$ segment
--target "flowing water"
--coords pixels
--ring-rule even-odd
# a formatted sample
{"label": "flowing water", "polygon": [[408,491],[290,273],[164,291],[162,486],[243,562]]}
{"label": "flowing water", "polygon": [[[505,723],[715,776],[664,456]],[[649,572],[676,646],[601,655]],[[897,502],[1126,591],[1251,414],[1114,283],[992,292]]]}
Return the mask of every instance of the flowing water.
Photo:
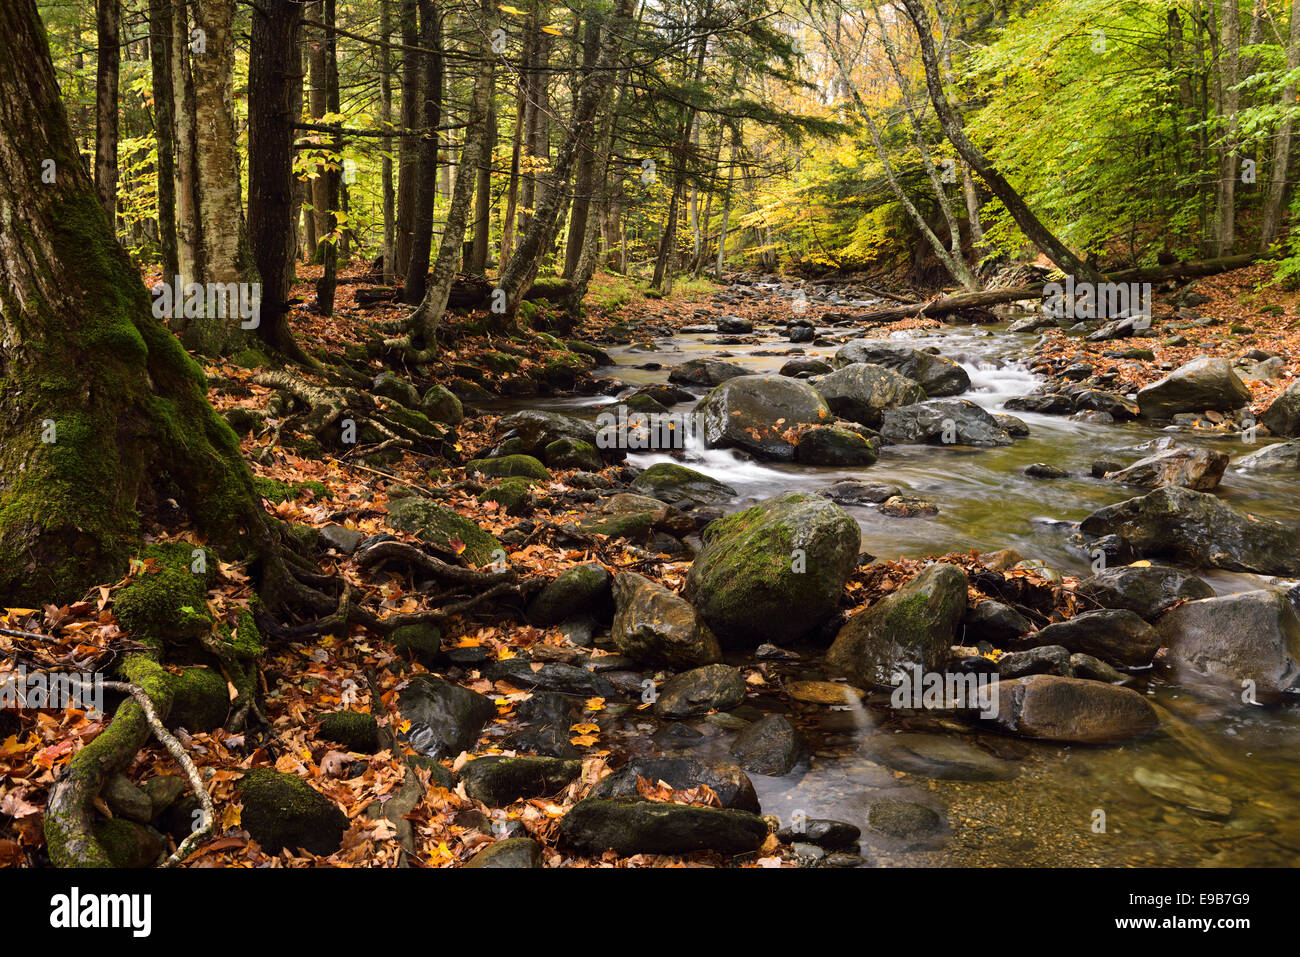
{"label": "flowing water", "polygon": [[[1162,733],[1118,747],[1059,746],[977,731],[948,712],[898,712],[871,697],[865,707],[801,706],[782,694],[760,695],[735,714],[751,719],[765,712],[786,712],[801,725],[814,752],[805,764],[781,778],[753,775],[766,814],[840,819],[862,826],[864,856],[888,865],[1206,865],[1287,866],[1300,852],[1300,715],[1294,704],[1275,710],[1200,700],[1149,675],[1138,685],[1167,715]],[[1086,424],[1055,416],[1016,412],[1032,432],[1009,447],[977,450],[933,446],[883,447],[879,461],[869,468],[843,469],[757,462],[730,451],[693,448],[677,455],[630,453],[629,463],[641,467],[672,458],[737,488],[735,507],[788,490],[813,490],[845,477],[895,485],[940,507],[933,517],[889,518],[870,506],[848,508],[863,528],[862,550],[883,559],[1010,548],[1068,574],[1087,576],[1091,557],[1067,544],[1072,525],[1095,509],[1131,497],[1133,491],[1089,477],[1092,462],[1102,456],[1128,463],[1142,456],[1138,447],[1168,434],[1141,423]],[[998,413],[1007,399],[1032,392],[1039,380],[1025,367],[1035,336],[1007,333],[1002,326],[952,327],[892,337],[916,348],[932,347],[967,368],[974,388],[962,397]],[[719,344],[715,335],[682,335],[610,351],[620,368],[611,371],[632,387],[666,381],[670,367],[693,358],[722,358],[754,371],[774,374],[792,355],[830,357],[836,346],[792,347],[775,331],[743,345]],[[1227,502],[1276,519],[1300,522],[1293,478],[1239,473],[1230,467],[1219,492]],[[892,838],[866,826],[871,806],[896,800],[932,808],[941,824],[929,833]],[[1158,798],[1135,782],[1134,774],[1167,773],[1231,801],[1232,809],[1190,808],[1166,794]],[[705,736],[684,754],[725,761],[732,730],[725,715],[692,722]],[[770,681],[821,677],[817,648],[801,648],[802,660],[769,667]],[[516,403],[593,417],[612,398],[596,397]],[[952,781],[954,768],[993,758],[1011,773],[1008,780]],[[1266,580],[1255,575],[1199,571],[1221,594],[1260,587]],[[1048,482],[1027,477],[1023,468],[1036,461],[1066,468],[1072,477]],[[1237,438],[1207,439],[1193,439],[1237,456],[1255,450]],[[644,717],[631,717],[629,741],[652,729]],[[902,764],[888,756],[897,741],[913,756]]]}

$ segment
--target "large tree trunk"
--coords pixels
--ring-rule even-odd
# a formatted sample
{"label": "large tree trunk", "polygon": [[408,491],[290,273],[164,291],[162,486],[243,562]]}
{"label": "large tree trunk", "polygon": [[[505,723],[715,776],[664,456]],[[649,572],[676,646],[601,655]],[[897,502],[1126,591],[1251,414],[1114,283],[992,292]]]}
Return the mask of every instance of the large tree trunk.
{"label": "large tree trunk", "polygon": [[96,100],[97,130],[95,156],[95,179],[100,201],[109,218],[110,224],[115,224],[118,176],[117,155],[119,122],[118,109],[119,66],[120,57],[118,0],[97,0],[97,67]]}
{"label": "large tree trunk", "polygon": [[490,248],[491,222],[491,190],[493,154],[497,138],[496,113],[492,99],[492,90],[488,91],[487,135],[483,138],[477,162],[473,241],[467,271],[472,275],[485,276]]}
{"label": "large tree trunk", "polygon": [[[592,203],[598,156],[598,146],[594,141],[580,145],[581,152],[574,183],[574,193],[570,209],[569,227],[563,275],[567,279],[574,278],[587,236],[587,221]],[[598,24],[593,21],[588,23],[584,39],[582,68],[585,72],[594,65],[599,52],[600,32]]]}
{"label": "large tree trunk", "polygon": [[520,59],[519,76],[516,91],[516,111],[512,139],[511,159],[503,221],[498,271],[504,268],[512,254],[517,225],[517,207],[520,191],[521,155],[527,114],[528,92],[527,72],[529,67],[533,42],[533,31],[525,33]]}
{"label": "large tree trunk", "polygon": [[420,42],[425,51],[422,55],[422,113],[425,132],[420,143],[419,168],[415,189],[415,199],[410,249],[402,300],[414,306],[422,301],[426,289],[432,239],[433,218],[437,188],[439,129],[441,118],[442,83],[441,16],[432,0],[420,0]]}
{"label": "large tree trunk", "polygon": [[[116,242],[93,185],[83,167],[61,102],[46,41],[33,0],[12,0],[0,5],[0,195],[6,196],[7,226],[0,233],[0,371],[0,604],[73,601],[90,585],[119,577],[140,540],[142,511],[172,496],[232,559],[248,551],[250,526],[261,516],[235,436],[207,403],[202,371],[151,314],[151,300],[125,252]],[[42,184],[31,175],[33,156],[54,158],[58,170],[55,184]]]}
{"label": "large tree trunk", "polygon": [[[338,169],[326,169],[321,176],[324,182],[324,199],[327,212],[319,250],[319,258],[323,268],[322,277],[315,283],[316,306],[321,315],[333,315],[339,255],[339,241],[335,211],[340,208],[341,175]],[[340,110],[339,79],[337,65],[336,8],[336,0],[324,0],[324,13],[325,35],[323,45],[323,76],[327,109],[330,114],[337,114]],[[341,165],[341,142],[336,136],[331,145],[337,165]]]}
{"label": "large tree trunk", "polygon": [[1027,238],[1064,272],[1082,280],[1101,282],[1100,274],[1069,250],[1036,216],[1019,194],[966,135],[961,120],[948,100],[943,88],[930,20],[922,0],[900,0],[916,30],[930,97],[945,134],[972,169],[985,181],[991,191],[1003,204]]}
{"label": "large tree trunk", "polygon": [[[309,44],[310,84],[308,99],[309,111],[313,121],[318,123],[329,111],[329,89],[326,45],[328,40],[323,33],[314,37]],[[312,261],[319,264],[321,253],[320,244],[331,232],[329,217],[332,210],[328,172],[318,164],[311,179],[311,195],[314,241],[311,250]],[[326,23],[324,0],[316,0],[312,11],[316,20],[321,23]]]}
{"label": "large tree trunk", "polygon": [[1235,88],[1239,80],[1240,54],[1240,14],[1237,0],[1222,0],[1221,45],[1217,76],[1220,119],[1223,127],[1218,152],[1219,164],[1213,256],[1222,256],[1229,253],[1235,241],[1235,189],[1239,165],[1237,133],[1240,92]]}
{"label": "large tree trunk", "polygon": [[163,275],[174,277],[179,271],[179,265],[175,217],[176,210],[172,68],[172,33],[170,0],[149,0],[150,24],[149,40],[154,107],[155,139],[157,154],[157,214]]}
{"label": "large tree trunk", "polygon": [[[383,265],[382,275],[385,285],[392,285],[395,280],[393,263],[395,239],[395,216],[394,169],[392,155],[393,139],[390,134],[382,138],[381,183],[383,219],[383,231],[381,253]],[[380,51],[381,128],[388,134],[392,131],[392,60],[389,48],[385,46]],[[381,0],[381,39],[387,45],[391,40],[391,0]]]}
{"label": "large tree trunk", "polygon": [[296,0],[262,0],[253,11],[249,69],[249,188],[248,220],[251,251],[262,285],[258,336],[276,350],[301,362],[307,358],[293,338],[288,319],[293,260],[291,245],[285,241],[286,232],[291,232],[295,190],[293,170],[294,136],[302,83],[297,54],[302,7]]}
{"label": "large tree trunk", "polygon": [[552,239],[560,210],[568,185],[579,144],[588,140],[598,112],[610,84],[612,71],[619,54],[621,44],[619,30],[630,14],[631,0],[616,0],[609,42],[602,45],[601,54],[594,68],[583,77],[570,126],[556,158],[550,187],[512,258],[502,271],[500,283],[506,298],[506,315],[513,316],[525,293],[535,277],[543,255]]}
{"label": "large tree trunk", "polygon": [[450,291],[461,256],[470,203],[476,179],[471,171],[479,158],[488,133],[487,119],[492,82],[494,61],[489,54],[488,39],[493,28],[492,0],[481,0],[479,24],[475,24],[471,32],[476,41],[471,53],[477,60],[472,99],[459,167],[437,255],[425,296],[412,318],[412,337],[429,350],[436,346],[438,328],[445,312]]}

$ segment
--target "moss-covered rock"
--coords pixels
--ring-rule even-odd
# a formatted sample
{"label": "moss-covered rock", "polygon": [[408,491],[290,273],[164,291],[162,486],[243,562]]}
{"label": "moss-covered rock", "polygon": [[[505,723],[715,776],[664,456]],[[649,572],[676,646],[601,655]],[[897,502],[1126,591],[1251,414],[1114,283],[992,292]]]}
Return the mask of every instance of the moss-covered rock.
{"label": "moss-covered rock", "polygon": [[691,568],[684,593],[725,647],[796,640],[813,632],[835,611],[848,577],[856,563],[860,541],[860,526],[841,507],[819,496],[788,492],[710,524],[704,531],[705,546]]}
{"label": "moss-covered rock", "polygon": [[296,776],[264,768],[251,770],[236,786],[243,808],[240,822],[253,838],[269,853],[277,853],[286,847],[292,850],[302,848],[313,854],[330,855],[339,848],[348,825],[346,817],[334,801],[317,792],[304,780]]}
{"label": "moss-covered rock", "polygon": [[372,390],[375,394],[411,409],[420,408],[420,397],[414,386],[407,380],[391,372],[385,371],[376,376],[372,384]]}
{"label": "moss-covered rock", "polygon": [[428,389],[421,400],[420,409],[432,421],[452,425],[456,425],[463,421],[464,413],[461,400],[449,389],[441,385],[435,384]]}
{"label": "moss-covered rock", "polygon": [[151,827],[121,818],[98,820],[94,826],[94,836],[107,854],[112,866],[127,869],[141,869],[151,867],[167,849],[163,835]]}
{"label": "moss-covered rock", "polygon": [[314,480],[297,483],[291,483],[266,477],[254,476],[253,483],[255,492],[264,499],[273,504],[278,504],[310,495],[316,499],[332,499],[333,493],[322,483]]}
{"label": "moss-covered rock", "polygon": [[686,509],[700,506],[719,505],[734,499],[738,494],[736,489],[707,475],[672,462],[661,462],[651,466],[637,476],[631,484],[632,489],[676,507]]}
{"label": "moss-covered rock", "polygon": [[487,352],[482,355],[481,360],[484,366],[497,373],[511,373],[518,370],[522,361],[519,357],[499,352]]}
{"label": "moss-covered rock", "polygon": [[496,478],[521,477],[544,481],[552,477],[550,472],[544,464],[533,456],[524,454],[511,454],[499,457],[472,460],[466,464],[467,474],[478,474]]}
{"label": "moss-covered rock", "polygon": [[440,660],[442,634],[438,627],[430,622],[400,626],[391,633],[390,638],[398,654],[409,654],[426,667],[433,667]]}
{"label": "moss-covered rock", "polygon": [[518,757],[488,756],[471,761],[462,768],[458,776],[468,796],[490,806],[505,806],[519,799],[553,795],[568,785],[581,771],[581,761],[539,756],[522,756]]}
{"label": "moss-covered rock", "polygon": [[545,448],[544,453],[547,464],[553,468],[566,469],[599,470],[604,466],[599,452],[593,444],[566,437],[562,437],[548,444]]}
{"label": "moss-covered rock", "polygon": [[494,868],[523,869],[540,868],[542,864],[542,847],[531,838],[522,837],[500,840],[483,848],[463,865],[467,868]]}
{"label": "moss-covered rock", "polygon": [[379,738],[377,721],[372,714],[352,711],[337,711],[324,716],[320,723],[319,734],[321,738],[341,744],[350,751],[371,754],[378,749]]}
{"label": "moss-covered rock", "polygon": [[266,367],[271,364],[269,358],[259,349],[249,347],[232,354],[229,358],[232,363],[243,368],[250,369]]}
{"label": "moss-covered rock", "polygon": [[541,626],[555,625],[577,615],[588,614],[598,620],[605,620],[611,611],[610,573],[598,563],[587,563],[567,569],[545,586],[529,606],[527,614],[530,621]]}
{"label": "moss-covered rock", "polygon": [[192,666],[173,679],[173,704],[166,723],[173,728],[182,727],[192,733],[208,732],[220,727],[225,723],[229,713],[230,699],[226,680],[218,670]]}
{"label": "moss-covered rock", "polygon": [[767,837],[768,827],[762,818],[750,812],[628,799],[607,800],[588,798],[574,806],[562,821],[561,828],[567,842],[593,853],[601,853],[611,848],[621,856],[642,853],[683,854],[710,849],[727,855],[756,851]]}
{"label": "moss-covered rock", "polygon": [[877,459],[876,451],[864,437],[852,431],[832,426],[810,428],[799,436],[795,456],[797,463],[818,466],[853,467],[873,465]]}
{"label": "moss-covered rock", "polygon": [[165,642],[185,642],[209,633],[213,623],[206,604],[206,593],[215,567],[215,556],[195,556],[195,546],[185,543],[169,543],[146,547],[142,557],[152,560],[139,570],[137,577],[115,595],[113,609],[120,626],[134,638],[160,646]]}
{"label": "moss-covered rock", "polygon": [[520,477],[513,477],[503,479],[489,487],[476,497],[479,502],[492,502],[500,504],[510,516],[518,516],[526,514],[532,507],[531,486],[535,483],[532,479]]}
{"label": "moss-covered rock", "polygon": [[400,406],[390,406],[385,410],[384,415],[391,420],[428,438],[439,439],[444,437],[446,432],[443,428],[432,421],[424,412]]}
{"label": "moss-covered rock", "polygon": [[450,544],[455,540],[463,544],[463,556],[476,567],[489,564],[505,552],[496,538],[456,512],[424,499],[412,497],[393,500],[388,507],[390,527],[415,535],[421,540],[438,546],[455,550],[458,546]]}

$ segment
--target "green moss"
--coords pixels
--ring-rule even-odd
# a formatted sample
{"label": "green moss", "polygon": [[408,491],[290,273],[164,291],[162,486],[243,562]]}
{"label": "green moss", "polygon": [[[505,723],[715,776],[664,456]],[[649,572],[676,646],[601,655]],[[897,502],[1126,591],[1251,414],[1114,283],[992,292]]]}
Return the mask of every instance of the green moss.
{"label": "green moss", "polygon": [[389,637],[399,654],[409,654],[426,667],[434,667],[440,658],[442,635],[440,629],[433,624],[423,623],[402,626],[394,630]]}
{"label": "green moss", "polygon": [[467,474],[478,474],[498,478],[521,477],[544,481],[552,477],[550,472],[542,462],[533,456],[524,454],[511,454],[493,458],[472,460],[466,464]]}
{"label": "green moss", "polygon": [[371,754],[378,749],[379,738],[377,720],[369,713],[350,711],[339,711],[325,715],[320,722],[319,734],[321,738],[341,744],[350,751]]}
{"label": "green moss", "polygon": [[251,770],[236,786],[243,806],[241,823],[267,852],[276,853],[286,847],[291,849],[304,848],[313,853],[328,855],[339,848],[348,821],[335,802],[317,792],[300,777],[263,768]]}
{"label": "green moss", "polygon": [[413,410],[401,406],[391,405],[383,412],[386,417],[422,435],[433,438],[442,438],[445,434],[445,430],[433,422],[422,412]]}
{"label": "green moss", "polygon": [[150,867],[158,858],[165,848],[161,835],[149,828],[125,819],[96,820],[94,827],[94,835],[114,868],[139,869]]}
{"label": "green moss", "polygon": [[316,499],[333,499],[333,493],[322,483],[314,480],[300,483],[291,483],[256,475],[253,479],[253,488],[260,497],[274,504],[278,504],[303,497],[304,493],[311,492]]}
{"label": "green moss", "polygon": [[[193,546],[182,542],[147,547],[143,556],[153,560],[150,568],[141,569],[136,579],[119,591],[114,598],[113,610],[120,626],[134,638],[159,647],[166,642],[183,643],[209,633],[212,627],[212,619],[207,609],[206,594],[215,568],[207,567],[205,575],[194,572]],[[204,564],[212,567],[216,563],[209,557]]]}
{"label": "green moss", "polygon": [[497,373],[511,373],[518,370],[522,362],[520,358],[499,352],[487,352],[482,355],[481,360],[486,367]]}
{"label": "green moss", "polygon": [[515,516],[525,514],[531,506],[531,488],[535,480],[521,477],[510,477],[495,483],[477,496],[478,502],[494,502],[503,506],[508,514]]}
{"label": "green moss", "polygon": [[481,566],[493,562],[503,550],[500,543],[496,538],[453,510],[419,498],[404,498],[391,501],[388,507],[390,525],[394,528],[414,534],[423,541],[454,550],[458,549],[471,564]]}
{"label": "green moss", "polygon": [[599,451],[591,443],[566,437],[562,437],[548,444],[544,451],[547,463],[553,467],[563,469],[581,469],[598,471],[604,466]]}
{"label": "green moss", "polygon": [[216,669],[193,667],[184,670],[180,676],[173,678],[174,700],[168,723],[171,727],[182,727],[191,733],[206,732],[219,728],[224,724],[229,714],[230,699],[225,678]]}
{"label": "green moss", "polygon": [[229,357],[232,363],[243,368],[252,369],[270,366],[271,362],[265,354],[257,348],[248,347],[235,353]]}

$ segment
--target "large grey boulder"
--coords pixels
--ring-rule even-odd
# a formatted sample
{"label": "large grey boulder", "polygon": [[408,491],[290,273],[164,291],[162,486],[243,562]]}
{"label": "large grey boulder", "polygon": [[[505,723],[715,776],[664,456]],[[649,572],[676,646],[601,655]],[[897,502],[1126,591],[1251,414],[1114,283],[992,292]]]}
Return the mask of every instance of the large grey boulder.
{"label": "large grey boulder", "polygon": [[1182,601],[1203,599],[1213,597],[1215,593],[1212,587],[1201,579],[1175,568],[1155,565],[1110,567],[1076,585],[1076,594],[1086,602],[1101,608],[1126,610],[1134,613],[1147,621],[1153,621],[1168,608]]}
{"label": "large grey boulder", "polygon": [[878,426],[885,410],[924,401],[928,396],[917,382],[882,366],[863,363],[851,363],[825,375],[818,376],[807,380],[826,400],[832,412],[841,418],[872,427]]}
{"label": "large grey boulder", "polygon": [[1010,445],[1013,441],[1010,435],[992,415],[973,402],[951,399],[938,399],[887,410],[882,415],[880,431],[882,439],[893,444],[938,444],[980,446],[988,447]]}
{"label": "large grey boulder", "polygon": [[786,434],[796,426],[828,423],[833,418],[829,408],[819,393],[804,381],[778,376],[747,375],[730,379],[713,390],[697,404],[695,411],[700,416],[704,442],[710,447],[727,447],[741,449],[763,459],[790,461],[795,455],[795,442]]}
{"label": "large grey boulder", "polygon": [[1141,417],[1152,419],[1168,419],[1179,413],[1203,413],[1207,411],[1233,411],[1249,405],[1252,394],[1237,375],[1228,359],[1203,356],[1188,363],[1156,382],[1140,390],[1137,396]]}
{"label": "large grey boulder", "polygon": [[620,652],[639,661],[676,668],[689,668],[721,661],[722,655],[718,641],[707,627],[698,619],[696,609],[687,601],[661,585],[635,573],[622,571],[614,580],[613,589],[616,609],[611,630],[611,639]]}
{"label": "large grey boulder", "polygon": [[861,339],[846,344],[837,351],[833,361],[837,367],[858,363],[872,364],[891,369],[918,383],[929,397],[944,397],[958,395],[969,390],[971,383],[968,373],[957,362],[898,343]]}
{"label": "large grey boulder", "polygon": [[1275,435],[1290,437],[1300,437],[1300,380],[1291,385],[1275,399],[1261,417],[1260,421]]}

